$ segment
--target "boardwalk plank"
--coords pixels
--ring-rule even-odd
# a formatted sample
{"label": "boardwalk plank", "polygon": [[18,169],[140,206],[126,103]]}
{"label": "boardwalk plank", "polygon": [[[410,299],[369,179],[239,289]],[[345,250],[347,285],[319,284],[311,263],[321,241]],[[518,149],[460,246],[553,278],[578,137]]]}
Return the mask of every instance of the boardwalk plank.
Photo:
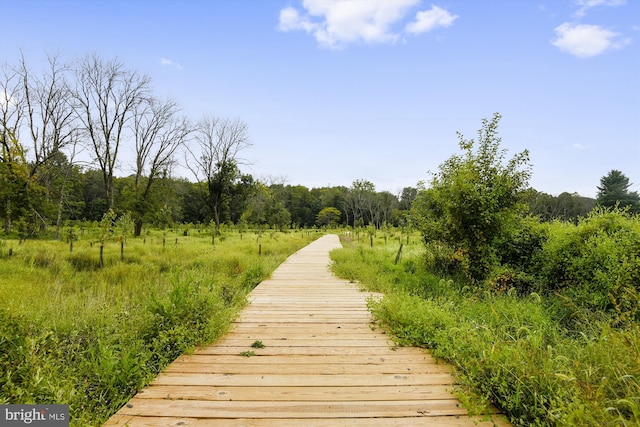
{"label": "boardwalk plank", "polygon": [[471,426],[484,427],[505,427],[510,425],[499,419],[492,421],[484,420],[480,417],[450,416],[419,417],[383,418],[353,418],[331,419],[268,419],[263,418],[251,419],[244,418],[232,419],[219,419],[209,418],[205,419],[180,417],[140,417],[115,415],[108,426],[151,427],[161,426],[184,427],[312,427],[328,427],[343,426],[366,427],[377,427],[381,426],[390,427],[424,426],[431,427],[467,427]]}
{"label": "boardwalk plank", "polygon": [[198,373],[171,373],[167,372],[158,376],[152,384],[157,385],[207,386],[205,385],[216,386],[222,385],[231,386],[249,386],[262,387],[285,386],[311,386],[340,387],[366,386],[379,385],[385,386],[404,385],[434,385],[453,384],[455,380],[448,374],[410,374],[405,373],[372,375],[361,374],[339,375],[308,374],[303,376],[299,375],[263,374],[225,374],[213,373],[206,375]]}
{"label": "boardwalk plank", "polygon": [[[154,426],[348,426],[505,426],[510,425],[494,410],[493,421],[467,417],[467,412],[450,392],[456,385],[449,365],[440,363],[423,350],[396,346],[390,337],[372,325],[366,302],[381,295],[360,292],[354,285],[333,277],[328,268],[330,250],[339,246],[338,236],[325,236],[292,256],[252,292],[249,304],[234,323],[231,331],[217,342],[180,357],[107,422],[107,426],[149,427]],[[251,347],[257,341],[261,341],[263,348]]]}
{"label": "boardwalk plank", "polygon": [[192,386],[186,390],[182,387],[157,385],[147,388],[139,393],[137,397],[144,399],[171,399],[178,397],[184,400],[204,400],[239,401],[243,400],[256,401],[264,400],[269,401],[359,401],[363,400],[374,401],[383,401],[388,400],[390,395],[401,400],[453,399],[450,385],[433,385],[429,387],[417,386],[393,386],[392,388],[384,386],[365,386],[344,388],[307,386],[301,387],[280,386],[274,387],[256,387]]}
{"label": "boardwalk plank", "polygon": [[454,399],[411,401],[357,401],[333,402],[291,401],[287,402],[271,401],[218,401],[186,400],[163,400],[134,398],[121,414],[126,415],[166,417],[178,414],[187,414],[191,417],[198,418],[270,418],[274,419],[289,418],[307,419],[366,418],[409,416],[419,416],[466,415],[467,411]]}
{"label": "boardwalk plank", "polygon": [[[415,363],[418,359],[424,365],[437,364],[443,366],[448,366],[440,362],[423,352],[417,359],[416,355],[391,354],[383,355],[332,355],[316,356],[300,355],[286,355],[286,362],[291,365],[316,363],[320,360],[325,364],[343,364],[374,365],[386,363],[403,364]],[[236,355],[220,355],[196,354],[195,355],[181,356],[174,363],[179,363],[186,362],[194,364],[224,364],[228,363],[235,364],[241,363],[246,365],[282,364],[283,357],[276,356],[269,356],[259,355],[249,358]]]}
{"label": "boardwalk plank", "polygon": [[[268,368],[284,375],[310,375],[314,374],[327,375],[345,375],[355,371],[361,374],[393,374],[414,373],[433,374],[431,373],[451,374],[451,368],[444,365],[430,364],[422,364],[414,366],[414,364],[393,364],[389,363],[381,364],[334,363],[330,364],[322,362],[322,358],[314,363],[300,364],[289,364],[286,357],[282,357],[280,363],[270,363]],[[265,365],[257,363],[237,363],[213,364],[193,363],[189,361],[174,363],[165,370],[166,373],[200,373],[213,374],[217,373],[228,374],[261,374],[265,372]]]}

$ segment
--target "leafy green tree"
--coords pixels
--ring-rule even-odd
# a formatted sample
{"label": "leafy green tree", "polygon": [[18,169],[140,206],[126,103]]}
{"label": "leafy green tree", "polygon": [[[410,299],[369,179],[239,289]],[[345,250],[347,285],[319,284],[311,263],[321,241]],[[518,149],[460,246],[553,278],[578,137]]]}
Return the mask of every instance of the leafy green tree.
{"label": "leafy green tree", "polygon": [[248,174],[242,174],[239,179],[235,183],[231,191],[230,214],[230,218],[233,223],[237,224],[241,221],[242,215],[246,209],[250,198],[256,191],[256,186],[257,184],[252,175]]}
{"label": "leafy green tree", "polygon": [[278,198],[272,189],[264,184],[259,182],[256,187],[256,190],[249,199],[247,204],[247,208],[242,217],[242,221],[255,225],[259,227],[266,225],[276,227],[281,230],[287,227],[291,224],[291,215],[284,205],[283,201]]}
{"label": "leafy green tree", "polygon": [[579,219],[586,216],[595,206],[595,199],[582,196],[576,193],[572,193],[564,192],[557,196],[553,196],[548,194],[531,189],[527,192],[526,201],[529,207],[530,212],[544,221],[560,220],[564,221],[568,221],[576,223]]}
{"label": "leafy green tree", "polygon": [[248,201],[246,209],[242,216],[241,222],[256,225],[259,227],[267,223],[267,211],[269,202],[272,197],[270,189],[259,181],[256,186],[255,191]]}
{"label": "leafy green tree", "polygon": [[454,155],[440,165],[439,170],[432,178],[430,188],[421,190],[413,204],[412,213],[417,228],[422,232],[425,243],[440,242],[450,248],[449,258],[460,263],[464,274],[475,281],[485,279],[493,267],[499,264],[501,253],[501,245],[521,220],[526,207],[522,202],[524,191],[527,187],[530,174],[529,156],[526,150],[506,161],[506,151],[500,147],[501,139],[498,135],[498,126],[501,116],[496,113],[491,120],[484,119],[477,140],[467,140],[458,132],[459,146],[463,153]]}
{"label": "leafy green tree", "polygon": [[38,183],[37,176],[31,176],[29,165],[25,157],[25,150],[12,131],[6,129],[0,135],[0,208],[4,221],[4,230],[7,234],[11,233],[13,221],[20,221],[23,236],[44,230],[48,224],[45,218],[39,213],[45,204],[46,198],[46,190]]}
{"label": "leafy green tree", "polygon": [[640,212],[640,195],[634,191],[628,191],[631,184],[628,177],[624,175],[621,171],[613,170],[601,178],[596,200],[598,205],[605,207],[613,207],[618,206],[621,208],[629,207],[630,211],[636,213]]}
{"label": "leafy green tree", "polygon": [[82,213],[82,217],[87,220],[94,221],[100,221],[108,210],[108,206],[102,173],[100,170],[90,169],[83,174],[83,203],[84,209]]}
{"label": "leafy green tree", "polygon": [[4,221],[4,229],[7,234],[11,233],[13,221],[23,216],[28,209],[29,201],[28,197],[29,179],[29,173],[27,163],[24,156],[24,150],[22,146],[11,131],[6,130],[0,136],[0,209],[2,210]]}
{"label": "leafy green tree", "polygon": [[413,202],[417,196],[418,192],[418,189],[413,187],[405,187],[402,191],[400,197],[398,209],[409,211],[411,208]]}
{"label": "leafy green tree", "polygon": [[320,227],[330,227],[330,228],[334,227],[339,223],[341,216],[341,211],[334,207],[326,207],[321,210],[318,214],[316,220],[316,224]]}
{"label": "leafy green tree", "polygon": [[284,205],[282,201],[272,198],[268,206],[267,215],[267,222],[270,226],[275,227],[282,231],[290,226],[291,222],[291,215]]}
{"label": "leafy green tree", "polygon": [[377,211],[375,215],[376,220],[375,224],[377,228],[381,228],[385,224],[391,224],[393,220],[393,213],[397,208],[399,202],[396,196],[387,191],[378,192],[376,197],[377,201],[376,205],[377,207]]}
{"label": "leafy green tree", "polygon": [[284,203],[284,207],[291,213],[291,222],[299,226],[312,226],[315,221],[313,202],[313,196],[307,187],[300,185],[293,186],[289,185],[284,186],[280,184],[270,186],[278,198]]}
{"label": "leafy green tree", "polygon": [[[314,188],[310,190],[310,192],[312,199],[312,211],[315,219],[318,213],[325,207],[335,207],[341,211],[341,218],[343,218],[343,223],[348,223],[349,216],[346,202],[347,198],[348,188],[343,186],[338,186],[336,187],[332,187]],[[306,224],[308,227],[314,224]]]}
{"label": "leafy green tree", "polygon": [[176,197],[175,203],[180,207],[180,222],[196,224],[204,224],[207,216],[208,209],[206,203],[206,198],[201,186],[199,183],[193,183],[184,178],[182,179],[173,180],[172,185],[174,189]]}

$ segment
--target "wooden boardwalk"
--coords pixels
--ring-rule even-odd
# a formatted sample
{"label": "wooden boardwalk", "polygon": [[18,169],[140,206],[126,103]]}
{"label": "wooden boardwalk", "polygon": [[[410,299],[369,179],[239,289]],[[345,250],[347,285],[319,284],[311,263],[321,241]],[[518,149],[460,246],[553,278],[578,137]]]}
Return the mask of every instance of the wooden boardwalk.
{"label": "wooden boardwalk", "polygon": [[[106,426],[355,426],[494,426],[509,426],[500,415],[496,415],[493,422],[481,422],[466,415],[466,411],[448,391],[454,383],[449,367],[437,362],[424,351],[413,348],[395,348],[385,333],[371,328],[371,318],[366,306],[367,295],[329,272],[329,251],[340,246],[338,236],[328,234],[293,255],[251,293],[250,302],[229,334],[213,344],[177,359],[148,387],[141,391],[107,422]],[[257,340],[263,344],[263,348],[251,347]]]}

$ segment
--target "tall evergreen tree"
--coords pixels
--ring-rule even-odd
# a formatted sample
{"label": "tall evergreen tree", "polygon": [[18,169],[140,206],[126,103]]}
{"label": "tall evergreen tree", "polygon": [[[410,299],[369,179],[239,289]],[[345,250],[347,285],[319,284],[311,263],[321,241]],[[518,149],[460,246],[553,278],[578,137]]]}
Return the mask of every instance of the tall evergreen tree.
{"label": "tall evergreen tree", "polygon": [[628,191],[631,184],[628,177],[618,170],[613,170],[601,178],[597,196],[597,204],[606,207],[611,207],[618,206],[622,208],[629,207],[630,211],[640,213],[640,195],[634,191]]}

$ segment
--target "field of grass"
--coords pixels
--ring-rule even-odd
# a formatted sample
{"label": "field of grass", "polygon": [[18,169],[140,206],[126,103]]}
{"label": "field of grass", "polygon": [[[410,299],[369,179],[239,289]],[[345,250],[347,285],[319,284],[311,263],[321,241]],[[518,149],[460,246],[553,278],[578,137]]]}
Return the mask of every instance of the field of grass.
{"label": "field of grass", "polygon": [[567,328],[557,309],[558,302],[551,296],[543,297],[535,293],[519,297],[516,292],[490,292],[468,287],[425,271],[425,248],[417,237],[411,240],[416,243],[404,246],[402,260],[395,263],[399,246],[397,238],[389,239],[387,244],[378,236],[373,247],[367,242],[342,235],[344,248],[332,252],[334,273],[360,284],[365,289],[386,294],[382,301],[369,303],[374,316],[402,344],[428,348],[433,355],[455,365],[460,386],[459,395],[472,408],[482,412],[483,402],[492,402],[501,408],[516,426],[640,426],[640,324],[631,321],[623,327],[615,327],[603,317],[583,316],[584,321],[571,323],[571,328]]}
{"label": "field of grass", "polygon": [[190,230],[188,237],[182,230],[147,233],[144,237],[126,239],[123,258],[120,243],[115,238],[105,242],[103,268],[99,266],[99,240],[97,231],[85,230],[74,243],[72,253],[68,242],[37,240],[0,240],[0,404],[17,403],[54,403],[70,405],[71,425],[100,425],[176,357],[198,345],[213,341],[227,330],[228,326],[245,303],[247,294],[291,254],[320,236],[319,232],[264,233],[260,234],[224,232],[213,241],[210,234]]}

